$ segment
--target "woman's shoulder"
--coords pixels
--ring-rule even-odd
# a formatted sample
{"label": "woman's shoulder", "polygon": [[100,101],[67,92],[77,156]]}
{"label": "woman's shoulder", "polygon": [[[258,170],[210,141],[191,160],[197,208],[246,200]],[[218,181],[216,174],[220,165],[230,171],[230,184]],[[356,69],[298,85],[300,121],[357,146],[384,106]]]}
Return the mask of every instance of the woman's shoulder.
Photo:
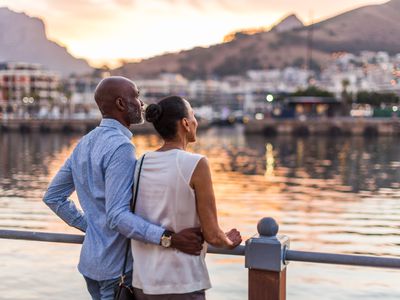
{"label": "woman's shoulder", "polygon": [[179,151],[177,155],[177,162],[178,168],[182,171],[180,172],[186,176],[183,177],[187,178],[191,178],[191,176],[199,162],[200,161],[205,157],[204,155],[187,151]]}
{"label": "woman's shoulder", "polygon": [[181,157],[183,159],[197,160],[197,161],[205,157],[205,155],[198,153],[191,152],[184,150],[182,150],[177,152],[179,157]]}

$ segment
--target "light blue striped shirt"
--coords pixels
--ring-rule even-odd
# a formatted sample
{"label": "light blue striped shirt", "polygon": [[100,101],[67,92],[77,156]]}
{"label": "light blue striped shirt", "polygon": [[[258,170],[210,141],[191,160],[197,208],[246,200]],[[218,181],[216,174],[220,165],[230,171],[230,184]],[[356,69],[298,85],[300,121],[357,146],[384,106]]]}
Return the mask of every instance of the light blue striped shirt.
{"label": "light blue striped shirt", "polygon": [[[81,252],[78,268],[83,275],[94,280],[105,280],[117,278],[121,273],[127,240],[126,237],[155,244],[159,244],[164,228],[150,223],[129,211],[129,205],[132,195],[132,185],[136,161],[135,154],[135,149],[131,141],[132,133],[118,121],[111,119],[103,119],[98,127],[83,137],[79,142],[70,156],[51,182],[43,200],[55,213],[69,225],[86,232]],[[73,202],[69,198],[75,189],[83,212],[77,209]],[[131,270],[132,266],[131,255],[126,270]]]}

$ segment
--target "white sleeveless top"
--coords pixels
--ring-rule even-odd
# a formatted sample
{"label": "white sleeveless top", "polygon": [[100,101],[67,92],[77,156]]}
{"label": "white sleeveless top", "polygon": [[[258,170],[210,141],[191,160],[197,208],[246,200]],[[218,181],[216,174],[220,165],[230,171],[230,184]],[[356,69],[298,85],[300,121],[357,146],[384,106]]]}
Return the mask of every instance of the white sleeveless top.
{"label": "white sleeveless top", "polygon": [[[199,161],[203,156],[176,149],[163,152],[150,152],[145,155],[141,173],[135,213],[152,223],[158,224],[171,231],[178,232],[186,228],[201,227],[196,209],[196,203],[194,191],[189,184],[193,173]],[[132,240],[132,249],[134,261],[133,266],[133,286],[142,290],[146,294],[176,294],[187,293],[210,288],[211,286],[205,260],[206,249],[205,244],[200,256],[192,256],[171,248],[164,248],[160,246]],[[137,182],[137,175],[140,164],[140,159],[136,166],[135,183]]]}

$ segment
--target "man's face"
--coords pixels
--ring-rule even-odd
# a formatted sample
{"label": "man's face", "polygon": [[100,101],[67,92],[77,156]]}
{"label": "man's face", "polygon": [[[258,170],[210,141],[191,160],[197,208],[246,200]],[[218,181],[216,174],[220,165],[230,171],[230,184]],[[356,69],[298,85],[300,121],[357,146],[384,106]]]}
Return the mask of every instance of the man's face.
{"label": "man's face", "polygon": [[141,124],[144,122],[143,113],[143,103],[139,98],[139,91],[136,85],[133,83],[128,95],[127,98],[127,107],[128,105],[127,115],[130,124]]}

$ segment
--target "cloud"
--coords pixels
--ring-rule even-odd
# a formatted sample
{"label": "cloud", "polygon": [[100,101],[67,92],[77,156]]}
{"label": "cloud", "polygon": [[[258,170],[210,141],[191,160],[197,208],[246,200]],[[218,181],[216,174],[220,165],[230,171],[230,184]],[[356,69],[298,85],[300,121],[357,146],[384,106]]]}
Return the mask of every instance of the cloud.
{"label": "cloud", "polygon": [[212,10],[216,9],[228,11],[237,13],[238,12],[258,12],[262,9],[269,10],[274,10],[283,8],[287,10],[288,6],[297,6],[296,3],[298,0],[275,1],[257,0],[245,0],[247,1],[239,0],[159,0],[161,1],[165,1],[172,5],[183,5],[190,6],[195,9],[204,10]]}
{"label": "cloud", "polygon": [[100,20],[105,18],[106,19],[117,17],[118,12],[123,9],[134,7],[136,0],[82,0],[76,1],[54,0],[43,0],[48,7],[51,14],[59,15],[60,16],[71,17],[71,22],[81,18],[85,20],[89,19],[93,20],[95,19]]}
{"label": "cloud", "polygon": [[113,2],[117,5],[123,7],[132,7],[136,4],[135,2],[137,1],[133,0],[114,0]]}
{"label": "cloud", "polygon": [[375,4],[381,4],[388,1],[386,0],[354,0],[350,1],[346,0],[336,0],[333,2],[330,0],[321,0],[317,1],[313,0],[304,0],[300,2],[297,0],[281,0],[277,1],[259,0],[183,0],[163,0],[173,4],[186,5],[198,10],[205,11],[222,11],[229,12],[233,14],[257,14],[257,15],[265,13],[266,15],[277,14],[286,15],[290,13],[295,13],[305,19],[309,19],[310,15],[314,15],[317,19],[334,15],[361,6]]}
{"label": "cloud", "polygon": [[162,2],[167,5],[172,7],[173,6],[181,6],[181,7],[185,6],[190,7],[196,10],[204,11],[210,8],[210,2],[212,5],[212,2],[207,0],[159,0],[159,2]]}

